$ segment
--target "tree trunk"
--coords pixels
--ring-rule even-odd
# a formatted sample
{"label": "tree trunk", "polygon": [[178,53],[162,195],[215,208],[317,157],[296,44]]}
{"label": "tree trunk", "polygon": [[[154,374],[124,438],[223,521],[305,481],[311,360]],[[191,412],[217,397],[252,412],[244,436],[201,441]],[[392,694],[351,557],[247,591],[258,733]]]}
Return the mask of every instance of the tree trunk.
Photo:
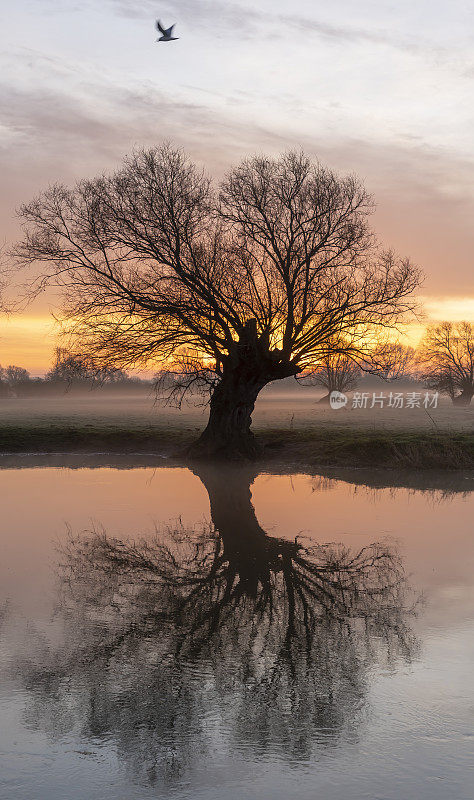
{"label": "tree trunk", "polygon": [[469,406],[474,395],[474,390],[470,388],[465,388],[461,393],[461,394],[453,398],[453,405],[465,407]]}
{"label": "tree trunk", "polygon": [[221,380],[215,388],[211,397],[209,421],[201,436],[186,452],[190,459],[205,459],[214,458],[238,461],[243,460],[253,460],[261,454],[263,448],[256,440],[251,430],[251,418],[258,395],[262,388],[273,380],[287,377],[298,372],[298,368],[290,364],[280,364],[279,359],[279,351],[270,351],[268,343],[257,336],[256,324],[255,320],[250,320],[245,327],[243,332],[233,351],[223,363]]}
{"label": "tree trunk", "polygon": [[194,458],[207,458],[214,457],[232,460],[255,459],[261,452],[261,447],[255,438],[251,430],[251,417],[258,394],[266,382],[247,379],[237,371],[229,375],[225,375],[214,391],[210,403],[210,412],[208,424],[199,439],[189,448],[189,455]]}
{"label": "tree trunk", "polygon": [[230,549],[235,548],[251,549],[251,543],[262,537],[266,538],[266,534],[258,522],[252,501],[251,486],[258,473],[256,468],[252,465],[214,465],[205,463],[194,466],[193,471],[203,483],[208,494],[212,521],[214,526],[219,532]]}
{"label": "tree trunk", "polygon": [[252,501],[251,486],[256,476],[256,471],[250,466],[201,464],[193,470],[203,483],[208,493],[212,522],[222,539],[225,556],[229,563],[230,572],[239,578],[241,588],[247,595],[255,598],[264,591],[270,591],[272,575],[279,573],[298,554],[300,546],[294,541],[268,536],[258,522]]}

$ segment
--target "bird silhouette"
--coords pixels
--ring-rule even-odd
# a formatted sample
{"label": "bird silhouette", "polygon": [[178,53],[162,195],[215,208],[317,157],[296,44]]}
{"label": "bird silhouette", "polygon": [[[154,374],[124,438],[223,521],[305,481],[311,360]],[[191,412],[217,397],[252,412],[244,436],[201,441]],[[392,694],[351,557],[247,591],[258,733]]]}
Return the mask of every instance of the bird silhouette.
{"label": "bird silhouette", "polygon": [[180,37],[175,37],[172,35],[174,26],[173,24],[170,28],[166,29],[163,27],[159,20],[156,20],[156,26],[157,30],[162,34],[160,38],[155,41],[165,42],[170,41],[176,40]]}

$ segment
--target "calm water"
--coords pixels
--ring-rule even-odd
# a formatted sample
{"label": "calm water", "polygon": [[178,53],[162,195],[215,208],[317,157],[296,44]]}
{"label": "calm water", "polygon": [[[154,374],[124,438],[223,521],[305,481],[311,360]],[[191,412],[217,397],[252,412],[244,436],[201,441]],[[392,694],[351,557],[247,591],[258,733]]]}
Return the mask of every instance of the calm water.
{"label": "calm water", "polygon": [[347,481],[329,481],[302,475],[257,475],[247,469],[190,471],[162,467],[159,460],[151,467],[92,467],[37,466],[51,461],[3,460],[0,472],[1,521],[0,670],[0,797],[12,800],[124,800],[158,797],[241,800],[285,798],[339,800],[472,800],[474,741],[474,495],[470,481],[451,481],[450,491],[442,491],[443,479],[426,478],[440,489],[366,488]]}

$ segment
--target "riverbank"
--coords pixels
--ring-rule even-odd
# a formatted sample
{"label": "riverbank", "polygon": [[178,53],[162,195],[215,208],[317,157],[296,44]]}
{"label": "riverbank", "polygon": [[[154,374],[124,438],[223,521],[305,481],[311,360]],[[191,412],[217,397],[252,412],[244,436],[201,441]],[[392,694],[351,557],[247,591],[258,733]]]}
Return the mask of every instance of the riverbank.
{"label": "riverbank", "polygon": [[[319,396],[313,392],[263,393],[257,402],[253,418],[253,430],[263,446],[263,454],[258,464],[259,468],[306,469],[315,473],[322,467],[457,470],[474,468],[474,406],[462,409],[455,408],[443,397],[436,408],[357,408],[331,409],[318,403]],[[180,411],[157,402],[146,392],[111,395],[97,391],[78,395],[70,394],[44,399],[39,398],[17,399],[0,402],[0,453],[74,453],[147,454],[183,462],[179,455],[202,432],[207,420],[208,408],[187,405]]]}
{"label": "riverbank", "polygon": [[[263,454],[257,465],[263,467],[273,465],[310,468],[331,467],[345,468],[362,467],[457,470],[474,468],[474,431],[361,429],[351,427],[329,428],[319,425],[301,429],[255,427],[256,437],[263,447]],[[148,424],[120,425],[119,421],[69,424],[59,421],[35,421],[31,423],[15,424],[7,423],[0,424],[0,453],[148,453],[184,462],[180,454],[199,434],[201,427]]]}

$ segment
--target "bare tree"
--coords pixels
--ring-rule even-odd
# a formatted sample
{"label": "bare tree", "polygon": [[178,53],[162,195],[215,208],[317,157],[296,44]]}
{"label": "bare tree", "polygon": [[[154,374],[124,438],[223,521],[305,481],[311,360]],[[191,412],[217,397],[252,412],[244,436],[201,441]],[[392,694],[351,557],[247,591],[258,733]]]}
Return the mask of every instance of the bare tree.
{"label": "bare tree", "polygon": [[355,388],[361,373],[361,368],[352,358],[343,353],[334,352],[334,353],[329,352],[322,358],[320,363],[313,372],[308,375],[304,374],[297,380],[304,384],[324,387],[327,391],[327,394],[323,396],[319,402],[324,403],[329,402],[330,393],[334,391],[345,392]]}
{"label": "bare tree", "polygon": [[24,368],[13,365],[10,365],[5,368],[0,368],[0,377],[4,380],[11,386],[15,386],[21,383],[28,382],[30,379],[30,373]]}
{"label": "bare tree", "polygon": [[89,383],[90,385],[108,383],[115,383],[121,381],[127,380],[128,376],[121,369],[104,365],[100,366],[96,365],[90,356],[75,353],[68,349],[63,347],[57,347],[55,351],[55,358],[52,368],[46,373],[45,378],[47,381],[64,383],[70,386],[76,383]]}
{"label": "bare tree", "polygon": [[371,361],[365,365],[366,371],[376,375],[387,381],[392,381],[409,376],[415,364],[415,350],[410,346],[404,345],[399,342],[385,342],[380,346],[375,348],[371,357]]}
{"label": "bare tree", "polygon": [[366,358],[376,342],[415,305],[411,295],[421,276],[411,263],[379,248],[368,224],[372,201],[355,176],[344,178],[292,151],[276,160],[256,156],[230,171],[217,193],[206,176],[196,169],[181,152],[165,146],[132,154],[117,173],[79,182],[72,190],[55,185],[21,210],[26,235],[14,251],[19,264],[42,264],[36,292],[52,281],[64,286],[63,320],[69,332],[79,343],[80,352],[90,354],[95,361],[124,367],[156,363],[160,369],[181,370],[184,363],[197,365],[189,374],[189,386],[196,386],[195,375],[205,374],[205,384],[212,391],[208,426],[190,451],[192,456],[254,457],[259,450],[250,429],[252,412],[259,392],[267,383],[309,370],[333,347],[357,361]]}
{"label": "bare tree", "polygon": [[10,365],[4,368],[0,364],[0,397],[17,397],[17,391],[30,381],[30,374],[26,369],[14,365]]}
{"label": "bare tree", "polygon": [[474,325],[467,322],[454,323],[446,321],[438,325],[429,326],[419,348],[418,355],[421,367],[422,377],[428,387],[449,395],[455,405],[466,406],[470,405],[474,392]]}
{"label": "bare tree", "polygon": [[51,368],[45,375],[45,380],[52,381],[63,382],[70,384],[76,381],[84,382],[90,380],[92,376],[90,361],[87,357],[74,354],[66,348],[58,347],[55,350],[54,362]]}
{"label": "bare tree", "polygon": [[415,349],[397,342],[385,341],[376,345],[364,359],[355,359],[350,355],[338,351],[337,345],[328,351],[314,370],[309,373],[304,373],[297,377],[298,382],[304,385],[318,385],[324,387],[328,392],[320,399],[318,403],[328,403],[332,391],[344,392],[349,391],[357,386],[359,378],[365,374],[371,374],[388,381],[392,381],[409,376],[415,362]]}

